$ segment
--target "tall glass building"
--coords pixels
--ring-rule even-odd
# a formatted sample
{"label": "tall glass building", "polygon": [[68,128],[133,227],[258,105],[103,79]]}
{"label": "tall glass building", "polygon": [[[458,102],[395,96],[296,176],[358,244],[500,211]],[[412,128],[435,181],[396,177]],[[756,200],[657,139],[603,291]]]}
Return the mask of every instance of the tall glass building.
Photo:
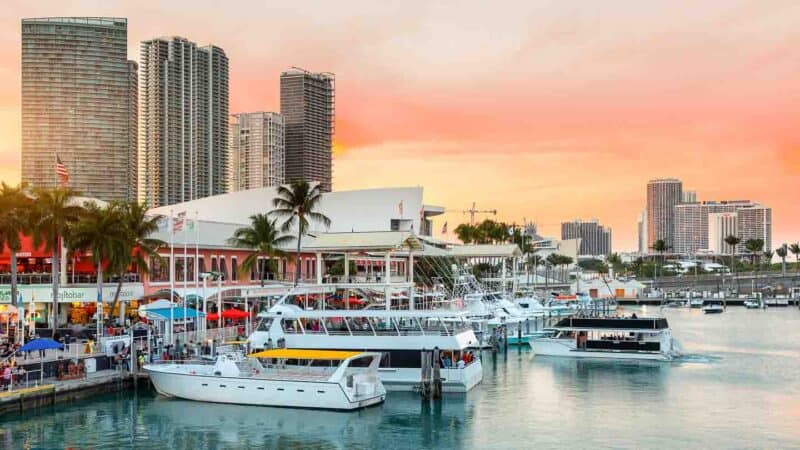
{"label": "tall glass building", "polygon": [[181,37],[163,37],[142,42],[140,50],[140,78],[139,199],[154,208],[228,192],[228,165],[229,99],[228,58],[221,48],[214,46],[199,47],[193,42]]}
{"label": "tall glass building", "polygon": [[280,94],[281,112],[285,121],[285,136],[286,156],[285,169],[286,181],[305,180],[309,182],[320,182],[322,191],[329,192],[332,188],[332,136],[334,132],[335,104],[335,79],[332,73],[312,73],[296,67],[280,74]]}
{"label": "tall glass building", "polygon": [[271,186],[283,185],[285,170],[284,122],[282,114],[271,112],[255,112],[247,113],[233,114],[234,120],[231,125],[230,138],[230,179],[229,184],[231,192]]}
{"label": "tall glass building", "polygon": [[34,186],[53,187],[58,183],[55,171],[56,156],[60,157],[69,172],[69,187],[79,190],[84,195],[104,200],[121,199],[134,199],[136,195],[137,137],[137,64],[127,60],[127,20],[123,18],[65,17],[21,19],[22,137],[22,180]]}

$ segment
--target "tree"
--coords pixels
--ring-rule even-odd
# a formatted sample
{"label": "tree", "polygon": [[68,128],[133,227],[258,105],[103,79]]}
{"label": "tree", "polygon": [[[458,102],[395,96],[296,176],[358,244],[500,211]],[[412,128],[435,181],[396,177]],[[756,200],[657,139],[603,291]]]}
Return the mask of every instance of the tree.
{"label": "tree", "polygon": [[[10,257],[11,283],[11,303],[15,308],[19,308],[18,299],[17,254],[21,249],[21,242],[20,235],[29,233],[29,213],[32,202],[25,192],[26,186],[22,184],[12,187],[3,182],[0,186],[0,252],[5,247],[9,247]],[[22,336],[22,329],[17,327],[19,336]],[[19,322],[24,315],[18,313]]]}
{"label": "tree", "polygon": [[[235,231],[232,237],[228,239],[228,243],[238,248],[243,248],[252,251],[242,263],[239,269],[242,273],[258,271],[261,285],[264,286],[267,265],[271,263],[271,258],[282,257],[287,254],[280,247],[289,243],[294,238],[287,235],[282,235],[276,219],[270,220],[267,214],[257,214],[250,216],[251,226],[240,228]],[[263,263],[259,264],[259,258],[268,258]]]}
{"label": "tree", "polygon": [[793,253],[796,259],[796,266],[795,268],[798,273],[800,273],[800,243],[795,243],[789,246],[789,250]]}
{"label": "tree", "polygon": [[785,243],[780,246],[780,247],[776,249],[775,253],[781,258],[782,262],[781,268],[782,272],[782,276],[785,277],[786,275],[786,258],[788,254],[788,245]]}
{"label": "tree", "polygon": [[67,240],[70,251],[82,250],[91,252],[91,257],[97,271],[97,339],[103,335],[103,287],[104,265],[110,261],[118,258],[125,253],[125,233],[118,204],[111,203],[103,207],[98,206],[94,203],[87,203],[85,211],[80,217],[67,231]]}
{"label": "tree", "polygon": [[611,253],[607,259],[607,263],[614,269],[615,273],[618,273],[624,269],[626,265],[622,261],[621,256],[617,253]]}
{"label": "tree", "polygon": [[763,249],[764,243],[763,239],[748,239],[745,243],[745,247],[751,256],[751,263],[755,268],[756,259],[759,255]]}
{"label": "tree", "polygon": [[654,242],[654,245],[650,248],[655,251],[656,251],[659,256],[660,260],[655,266],[654,277],[654,285],[658,286],[657,285],[657,281],[658,271],[659,264],[663,266],[663,255],[668,249],[668,245],[667,247],[665,240],[659,239]]}
{"label": "tree", "polygon": [[465,244],[469,244],[474,242],[476,235],[476,229],[472,225],[466,224],[459,224],[454,230],[455,233],[459,240],[460,240]]}
{"label": "tree", "polygon": [[306,181],[299,180],[287,185],[280,185],[277,190],[277,196],[273,200],[274,209],[270,213],[284,220],[280,230],[287,233],[297,223],[297,239],[294,286],[297,286],[300,278],[301,268],[299,263],[302,237],[308,233],[309,221],[322,224],[327,228],[331,225],[331,220],[323,214],[317,211],[322,197],[319,182],[311,185]]}
{"label": "tree", "polygon": [[125,273],[134,265],[140,272],[149,272],[149,262],[151,258],[161,258],[157,252],[158,248],[167,245],[164,241],[149,237],[159,229],[159,223],[162,217],[158,215],[147,216],[147,209],[144,204],[136,202],[127,202],[118,204],[121,225],[124,236],[122,253],[115,254],[109,262],[110,271],[119,277],[111,307],[112,313],[117,307]]}
{"label": "tree", "polygon": [[724,238],[724,242],[729,245],[731,249],[730,261],[731,269],[730,267],[732,278],[736,280],[737,290],[738,294],[738,280],[735,275],[735,268],[736,264],[735,257],[736,249],[737,245],[741,242],[740,238],[734,235],[729,235]]}
{"label": "tree", "polygon": [[51,324],[54,330],[58,325],[58,318],[59,264],[60,242],[70,226],[78,220],[83,208],[77,204],[77,198],[78,192],[69,188],[58,187],[53,189],[43,188],[38,188],[34,190],[35,201],[31,218],[33,241],[35,248],[44,245],[45,251],[52,251],[51,271],[52,277],[52,294],[53,302],[52,307]]}

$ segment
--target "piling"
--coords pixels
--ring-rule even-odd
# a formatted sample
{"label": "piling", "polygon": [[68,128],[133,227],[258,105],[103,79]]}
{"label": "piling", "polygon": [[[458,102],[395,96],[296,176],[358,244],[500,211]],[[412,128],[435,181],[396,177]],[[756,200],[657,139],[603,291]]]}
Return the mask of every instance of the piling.
{"label": "piling", "polygon": [[423,349],[421,353],[421,377],[420,392],[423,399],[427,400],[430,396],[430,373],[431,357],[430,353]]}
{"label": "piling", "polygon": [[508,332],[507,325],[503,325],[502,327],[503,335],[503,339],[504,351],[507,351],[508,347]]}
{"label": "piling", "polygon": [[440,352],[438,348],[434,348],[432,356],[433,359],[432,364],[432,379],[432,399],[441,399],[442,383],[440,369]]}

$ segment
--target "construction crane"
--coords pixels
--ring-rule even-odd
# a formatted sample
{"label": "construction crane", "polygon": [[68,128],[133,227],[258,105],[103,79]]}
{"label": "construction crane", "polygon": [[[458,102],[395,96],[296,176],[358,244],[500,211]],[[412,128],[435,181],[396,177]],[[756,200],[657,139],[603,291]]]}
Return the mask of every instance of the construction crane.
{"label": "construction crane", "polygon": [[460,212],[463,214],[470,214],[470,225],[475,225],[475,220],[476,214],[486,214],[497,215],[497,209],[485,210],[477,210],[475,201],[473,202],[471,208],[466,210],[448,210],[445,212]]}

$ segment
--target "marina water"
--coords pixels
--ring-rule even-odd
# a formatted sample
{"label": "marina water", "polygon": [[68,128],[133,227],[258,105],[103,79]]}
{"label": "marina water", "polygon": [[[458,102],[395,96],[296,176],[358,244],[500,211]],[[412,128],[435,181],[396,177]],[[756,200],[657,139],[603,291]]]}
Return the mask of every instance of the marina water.
{"label": "marina water", "polygon": [[[428,403],[411,393],[391,392],[384,405],[353,413],[343,413],[199,403],[158,397],[150,390],[131,391],[0,418],[0,448],[170,448],[189,449],[224,448],[381,448],[385,449],[522,448],[800,448],[800,312],[795,308],[775,308],[765,311],[731,307],[722,315],[704,316],[699,309],[663,309],[686,356],[672,363],[601,361],[533,357],[529,349],[510,349],[507,354],[484,353],[484,383],[466,395],[446,395],[442,402]],[[658,313],[658,308],[627,309],[640,315]]]}

